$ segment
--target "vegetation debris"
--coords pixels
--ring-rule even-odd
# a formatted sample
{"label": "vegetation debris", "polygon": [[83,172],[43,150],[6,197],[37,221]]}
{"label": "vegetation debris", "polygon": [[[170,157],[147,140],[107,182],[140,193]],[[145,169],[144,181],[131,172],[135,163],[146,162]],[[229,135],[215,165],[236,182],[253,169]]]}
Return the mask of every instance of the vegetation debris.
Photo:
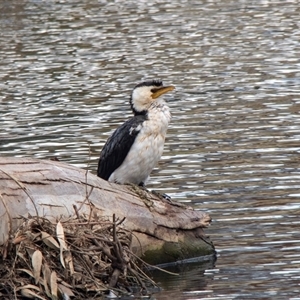
{"label": "vegetation debris", "polygon": [[132,233],[120,226],[126,219],[118,220],[114,214],[112,222],[92,214],[87,216],[81,215],[76,210],[76,215],[67,219],[52,221],[44,217],[34,217],[24,218],[24,222],[15,232],[2,248],[0,258],[0,299],[17,299],[21,298],[36,299],[49,299],[53,300],[66,299],[103,299],[104,295],[122,296],[129,295],[141,296],[148,295],[159,288],[142,270],[143,262],[131,252],[130,248]]}

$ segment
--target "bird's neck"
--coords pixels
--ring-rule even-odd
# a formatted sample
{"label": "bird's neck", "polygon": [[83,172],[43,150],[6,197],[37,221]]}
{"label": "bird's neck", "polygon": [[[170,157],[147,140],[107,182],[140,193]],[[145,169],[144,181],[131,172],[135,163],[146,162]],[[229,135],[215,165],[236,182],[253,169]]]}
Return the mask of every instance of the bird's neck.
{"label": "bird's neck", "polygon": [[158,124],[161,124],[161,126],[167,128],[168,125],[171,119],[171,116],[169,108],[165,101],[161,102],[156,102],[152,103],[147,112],[147,119],[151,121],[153,120],[154,121]]}

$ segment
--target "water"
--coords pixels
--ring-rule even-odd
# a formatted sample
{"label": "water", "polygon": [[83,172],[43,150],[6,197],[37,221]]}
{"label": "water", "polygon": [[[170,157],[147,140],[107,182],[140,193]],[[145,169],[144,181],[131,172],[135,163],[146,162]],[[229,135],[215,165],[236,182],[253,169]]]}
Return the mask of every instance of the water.
{"label": "water", "polygon": [[128,104],[129,94],[134,85],[142,79],[159,78],[177,87],[176,92],[167,96],[173,117],[168,134],[164,154],[149,183],[148,187],[166,192],[176,200],[210,213],[213,223],[206,231],[214,242],[219,255],[215,264],[193,265],[182,269],[179,277],[154,275],[164,289],[155,299],[300,299],[300,235],[299,231],[300,185],[299,153],[300,123],[299,113],[300,105],[300,7],[297,1],[166,1],[60,1],[2,1],[0,5],[0,114],[1,126],[0,139],[1,155],[46,158],[56,156],[61,160],[83,168],[95,170],[100,149],[113,129],[131,115]]}

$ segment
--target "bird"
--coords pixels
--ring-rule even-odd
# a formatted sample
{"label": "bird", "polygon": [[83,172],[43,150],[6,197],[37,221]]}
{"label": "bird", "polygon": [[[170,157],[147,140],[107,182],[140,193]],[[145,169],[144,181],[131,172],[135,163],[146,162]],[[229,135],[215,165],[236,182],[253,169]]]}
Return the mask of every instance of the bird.
{"label": "bird", "polygon": [[116,129],[108,139],[102,149],[98,163],[97,175],[102,178],[110,182],[121,184],[131,184],[145,187],[145,184],[151,172],[158,162],[163,152],[165,139],[168,126],[171,119],[170,110],[166,102],[163,98],[163,95],[175,89],[173,85],[163,85],[162,80],[149,80],[138,83],[134,88],[131,94],[130,101],[130,106],[134,116],[126,121]]}

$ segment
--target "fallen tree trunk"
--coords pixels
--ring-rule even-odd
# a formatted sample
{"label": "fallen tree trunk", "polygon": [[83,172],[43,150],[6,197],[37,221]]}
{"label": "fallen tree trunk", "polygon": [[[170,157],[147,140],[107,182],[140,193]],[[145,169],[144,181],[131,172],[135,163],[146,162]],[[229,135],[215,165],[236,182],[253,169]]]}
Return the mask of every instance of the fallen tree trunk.
{"label": "fallen tree trunk", "polygon": [[132,249],[134,253],[151,263],[164,263],[214,253],[214,247],[204,233],[203,228],[208,226],[211,220],[208,214],[193,209],[188,207],[165,200],[154,194],[133,186],[118,185],[105,181],[89,172],[61,162],[24,158],[0,157],[0,245],[4,244],[10,236],[23,221],[22,217],[33,216],[45,217],[56,220],[62,217],[74,215],[74,209],[79,214],[94,214],[112,219],[114,213],[119,219],[126,218],[122,225],[133,233]]}

